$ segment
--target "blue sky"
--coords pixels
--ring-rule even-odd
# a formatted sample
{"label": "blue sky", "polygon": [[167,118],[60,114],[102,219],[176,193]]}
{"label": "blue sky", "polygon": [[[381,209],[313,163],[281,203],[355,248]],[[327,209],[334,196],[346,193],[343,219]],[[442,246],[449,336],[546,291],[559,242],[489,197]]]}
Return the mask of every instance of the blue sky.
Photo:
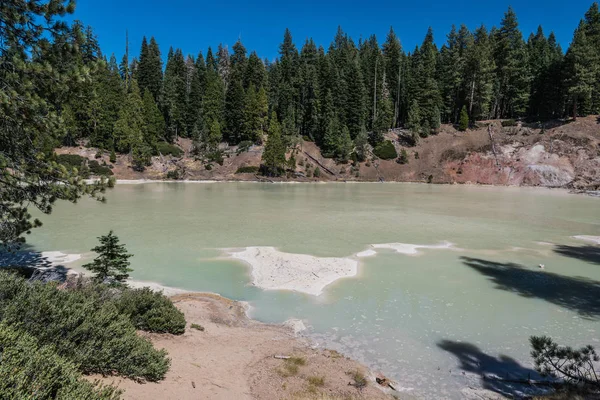
{"label": "blue sky", "polygon": [[445,1],[441,0],[400,1],[312,0],[296,2],[270,0],[261,2],[237,0],[219,1],[167,0],[79,0],[74,17],[93,27],[105,54],[115,53],[119,60],[125,50],[125,31],[129,30],[130,55],[138,55],[143,35],[155,36],[165,57],[170,45],[181,48],[184,53],[196,54],[201,50],[205,54],[209,44],[215,49],[220,42],[232,46],[240,36],[248,51],[256,50],[261,58],[275,59],[286,26],[290,28],[298,49],[307,37],[312,37],[327,49],[339,25],[358,42],[358,38],[376,34],[380,43],[384,41],[390,26],[394,28],[406,51],[410,51],[421,42],[429,25],[433,27],[436,41],[441,46],[452,25],[466,24],[471,30],[483,23],[489,28],[498,25],[509,4],[515,9],[525,38],[541,24],[546,32],[554,31],[564,50],[568,47],[574,30],[591,4],[591,0],[525,0],[500,1],[464,0]]}

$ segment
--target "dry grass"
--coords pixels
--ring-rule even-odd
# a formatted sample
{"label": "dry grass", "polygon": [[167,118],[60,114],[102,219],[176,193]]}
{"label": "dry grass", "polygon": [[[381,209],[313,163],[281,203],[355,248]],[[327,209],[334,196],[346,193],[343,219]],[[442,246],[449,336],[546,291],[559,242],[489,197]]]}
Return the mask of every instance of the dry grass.
{"label": "dry grass", "polygon": [[325,378],[322,376],[309,376],[307,379],[310,385],[318,387],[321,387],[325,385]]}
{"label": "dry grass", "polygon": [[283,377],[289,377],[297,375],[299,371],[299,367],[306,365],[306,358],[297,356],[293,356],[288,359],[285,359],[283,363],[283,368],[278,369],[278,373]]}
{"label": "dry grass", "polygon": [[354,382],[350,384],[360,390],[367,386],[368,382],[366,376],[358,370],[354,371],[350,371],[346,373],[352,378]]}
{"label": "dry grass", "polygon": [[201,325],[194,323],[192,323],[190,327],[193,329],[195,329],[201,331],[205,331],[205,328]]}

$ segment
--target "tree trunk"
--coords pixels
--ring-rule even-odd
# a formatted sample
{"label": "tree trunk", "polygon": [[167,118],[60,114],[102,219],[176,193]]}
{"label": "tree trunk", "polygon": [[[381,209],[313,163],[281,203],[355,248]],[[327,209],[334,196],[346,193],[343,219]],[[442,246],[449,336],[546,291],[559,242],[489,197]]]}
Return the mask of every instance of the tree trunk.
{"label": "tree trunk", "polygon": [[376,114],[376,104],[377,96],[376,98],[377,90],[377,72],[378,62],[378,58],[376,58],[375,68],[374,81],[374,93],[373,116],[373,120],[372,125],[374,131],[375,126]]}
{"label": "tree trunk", "polygon": [[470,100],[469,109],[469,114],[473,119],[472,114],[473,116],[472,112],[474,96],[475,83],[475,79],[473,78],[471,86]]}

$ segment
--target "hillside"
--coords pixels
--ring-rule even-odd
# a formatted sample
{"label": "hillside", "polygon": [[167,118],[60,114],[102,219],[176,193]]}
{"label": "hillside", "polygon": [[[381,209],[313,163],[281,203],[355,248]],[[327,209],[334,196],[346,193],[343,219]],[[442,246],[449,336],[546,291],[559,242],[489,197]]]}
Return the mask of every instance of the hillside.
{"label": "hillside", "polygon": [[[403,132],[398,130],[388,132],[385,137],[393,142],[399,154],[402,149],[407,150],[409,162],[403,165],[393,160],[380,160],[375,158],[358,164],[340,164],[331,159],[324,158],[316,145],[311,142],[303,141],[296,156],[297,161],[296,174],[289,173],[287,178],[276,180],[313,181],[388,181],[450,183],[558,187],[582,190],[597,190],[600,186],[600,126],[597,116],[590,116],[570,122],[555,122],[544,130],[526,125],[503,127],[500,121],[483,121],[477,124],[481,127],[460,133],[449,125],[443,125],[440,133],[420,140],[416,146],[405,146],[401,139]],[[144,172],[133,171],[129,155],[119,155],[114,165],[109,162],[109,154],[105,153],[98,161],[109,165],[117,179],[167,179],[168,171],[177,171],[178,178],[189,180],[254,180],[267,179],[252,173],[236,173],[239,167],[260,166],[263,146],[253,146],[247,151],[236,155],[236,148],[221,145],[226,154],[222,165],[212,163],[210,167],[190,156],[191,140],[179,139],[176,144],[184,150],[183,157],[163,156],[153,156],[152,163]],[[93,160],[97,152],[96,148],[74,147],[57,148],[57,154],[77,154]],[[493,147],[487,127],[489,123],[492,127]],[[320,177],[313,177],[315,167],[320,169]]]}

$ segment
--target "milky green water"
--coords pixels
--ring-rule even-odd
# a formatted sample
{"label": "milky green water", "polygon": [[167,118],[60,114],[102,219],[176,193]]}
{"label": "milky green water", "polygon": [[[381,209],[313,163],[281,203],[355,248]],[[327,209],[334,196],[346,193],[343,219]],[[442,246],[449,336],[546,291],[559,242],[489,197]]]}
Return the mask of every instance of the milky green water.
{"label": "milky green water", "polygon": [[[85,254],[79,265],[90,259],[96,237],[113,229],[132,253],[133,278],[196,291],[211,291],[252,304],[251,316],[265,322],[282,322],[289,318],[302,319],[309,328],[307,333],[321,345],[340,350],[397,380],[403,389],[420,398],[463,398],[465,385],[482,386],[478,373],[509,373],[516,377],[530,372],[527,338],[534,334],[547,334],[568,345],[600,344],[600,246],[571,238],[575,235],[600,235],[600,199],[541,189],[395,184],[150,183],[118,186],[108,193],[108,204],[85,200],[76,205],[61,203],[28,240],[36,250]],[[442,241],[452,241],[456,250],[423,249],[420,255],[405,255],[381,249],[375,257],[361,259],[358,277],[339,280],[318,297],[283,291],[264,291],[250,285],[249,267],[237,261],[220,258],[220,249],[253,246],[273,246],[282,251],[323,256],[349,257],[377,243],[437,244]],[[515,389],[487,384],[488,389],[513,395]]]}

